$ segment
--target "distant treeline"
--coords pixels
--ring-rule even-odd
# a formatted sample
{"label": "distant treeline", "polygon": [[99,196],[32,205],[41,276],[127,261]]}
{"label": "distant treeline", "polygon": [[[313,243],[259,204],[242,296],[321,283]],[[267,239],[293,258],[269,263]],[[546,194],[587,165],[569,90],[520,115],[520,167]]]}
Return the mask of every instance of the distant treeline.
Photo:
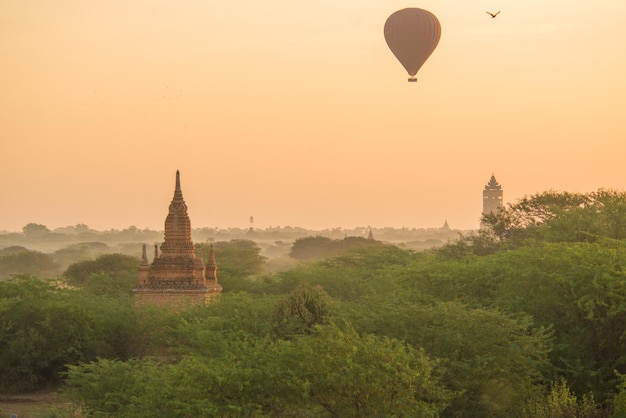
{"label": "distant treeline", "polygon": [[[408,242],[414,240],[437,239],[446,241],[451,238],[456,238],[459,232],[468,232],[445,227],[439,228],[404,228],[382,227],[333,228],[321,230],[310,230],[298,227],[287,227],[251,228],[192,228],[192,239],[197,242],[237,239],[249,239],[263,241],[283,240],[289,241],[308,236],[323,236],[328,238],[337,239],[348,237],[367,237],[371,231],[376,239],[381,240]],[[24,243],[32,243],[38,245],[99,241],[106,242],[126,242],[133,241],[156,242],[163,239],[163,231],[137,228],[133,226],[120,230],[114,229],[103,231],[94,230],[84,224],[80,224],[50,230],[47,226],[41,224],[29,223],[22,228],[22,232],[0,232],[0,246],[18,245]]]}
{"label": "distant treeline", "polygon": [[[15,252],[19,249],[43,253],[52,257],[52,261],[64,268],[73,262],[96,257],[101,254],[110,253],[120,253],[133,256],[140,256],[142,245],[160,245],[164,238],[164,232],[133,227],[121,230],[96,231],[83,224],[51,230],[44,225],[31,223],[24,226],[22,233],[0,233],[0,256]],[[285,256],[291,246],[296,240],[308,237],[322,237],[333,240],[339,240],[357,238],[367,238],[371,231],[375,240],[395,244],[407,249],[421,250],[436,247],[458,238],[462,231],[445,228],[412,229],[406,228],[371,228],[367,227],[351,229],[336,228],[318,231],[294,227],[277,227],[268,229],[214,228],[198,228],[192,230],[192,240],[197,244],[238,240],[252,240],[259,246],[266,257],[273,258]],[[24,271],[25,272],[40,275],[39,271]],[[44,268],[51,271],[50,266]],[[0,273],[2,269],[0,260]]]}

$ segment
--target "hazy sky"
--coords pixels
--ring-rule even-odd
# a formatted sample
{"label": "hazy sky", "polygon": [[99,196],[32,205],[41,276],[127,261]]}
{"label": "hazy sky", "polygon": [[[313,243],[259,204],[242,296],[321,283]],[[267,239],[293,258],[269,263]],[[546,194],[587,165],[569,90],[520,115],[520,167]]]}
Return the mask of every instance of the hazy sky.
{"label": "hazy sky", "polygon": [[[505,203],[545,190],[588,192],[603,188],[624,190],[626,180],[626,0],[239,0],[43,0],[31,1],[5,0],[0,3],[0,188],[0,230],[18,231],[30,221],[53,228],[83,223],[100,230],[132,226],[162,229],[174,188],[175,170],[181,170],[181,183],[193,227],[247,227],[253,215],[256,227],[295,226],[313,229],[363,226],[440,227],[446,219],[452,228],[478,228],[484,187],[493,172],[504,189]],[[389,14],[406,7],[423,7],[438,16],[442,27],[441,42],[412,83],[385,43],[382,29]],[[502,11],[494,20],[486,11]]]}

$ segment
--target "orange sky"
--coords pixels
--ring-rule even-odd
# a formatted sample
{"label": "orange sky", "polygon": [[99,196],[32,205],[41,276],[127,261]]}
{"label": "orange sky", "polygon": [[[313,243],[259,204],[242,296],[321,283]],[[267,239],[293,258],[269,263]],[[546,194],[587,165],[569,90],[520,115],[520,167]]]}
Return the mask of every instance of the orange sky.
{"label": "orange sky", "polygon": [[[193,227],[247,227],[253,215],[256,227],[295,226],[314,229],[363,226],[440,227],[446,219],[452,228],[471,229],[478,227],[484,186],[493,172],[502,185],[506,203],[548,189],[586,193],[601,188],[626,189],[626,4],[624,0],[431,0],[423,1],[375,0],[267,0],[263,1],[197,0],[37,0],[0,3],[0,183],[3,198],[0,207],[0,230],[17,231],[31,221],[53,228],[84,223],[98,230],[133,226],[161,229],[173,194],[175,171],[180,168],[182,187]],[[382,30],[387,16],[404,7],[421,7],[437,15],[443,29],[440,44],[412,83],[385,43]],[[484,11],[502,11],[494,20]]]}

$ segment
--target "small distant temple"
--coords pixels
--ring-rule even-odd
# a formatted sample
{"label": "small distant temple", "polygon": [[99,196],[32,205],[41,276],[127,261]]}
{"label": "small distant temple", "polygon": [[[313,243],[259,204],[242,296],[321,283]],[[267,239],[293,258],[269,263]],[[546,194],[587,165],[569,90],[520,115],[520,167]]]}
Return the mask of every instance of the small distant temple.
{"label": "small distant temple", "polygon": [[493,173],[488,183],[485,187],[483,191],[483,209],[482,214],[485,215],[491,213],[496,213],[503,208],[503,191],[501,185],[497,181]]}
{"label": "small distant temple", "polygon": [[191,224],[180,186],[180,174],[177,170],[174,196],[169,206],[169,212],[165,221],[165,232],[164,241],[159,248],[155,245],[153,262],[149,265],[145,243],[142,252],[142,257],[136,286],[133,290],[135,303],[138,306],[149,304],[182,307],[189,305],[205,304],[218,297],[222,291],[217,279],[217,268],[212,245],[210,249],[206,266],[201,254],[196,254],[194,245],[191,239]]}

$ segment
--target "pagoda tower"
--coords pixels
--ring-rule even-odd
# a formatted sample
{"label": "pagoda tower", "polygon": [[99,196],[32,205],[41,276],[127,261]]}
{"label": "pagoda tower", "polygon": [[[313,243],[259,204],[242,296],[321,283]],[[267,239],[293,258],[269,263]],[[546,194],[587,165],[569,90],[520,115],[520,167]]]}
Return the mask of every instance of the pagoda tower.
{"label": "pagoda tower", "polygon": [[503,208],[503,191],[501,185],[497,181],[493,173],[488,183],[485,187],[483,191],[483,209],[482,214],[486,215],[490,213],[496,213]]}
{"label": "pagoda tower", "polygon": [[142,305],[148,303],[160,305],[194,305],[206,303],[221,294],[222,288],[218,283],[216,272],[217,268],[212,245],[206,267],[200,254],[196,254],[194,245],[191,239],[191,225],[180,185],[180,174],[177,170],[174,196],[169,206],[169,212],[165,221],[165,231],[164,242],[160,245],[161,254],[156,245],[152,264],[148,263],[145,243],[142,251],[142,255],[137,284],[133,291],[136,305]]}

